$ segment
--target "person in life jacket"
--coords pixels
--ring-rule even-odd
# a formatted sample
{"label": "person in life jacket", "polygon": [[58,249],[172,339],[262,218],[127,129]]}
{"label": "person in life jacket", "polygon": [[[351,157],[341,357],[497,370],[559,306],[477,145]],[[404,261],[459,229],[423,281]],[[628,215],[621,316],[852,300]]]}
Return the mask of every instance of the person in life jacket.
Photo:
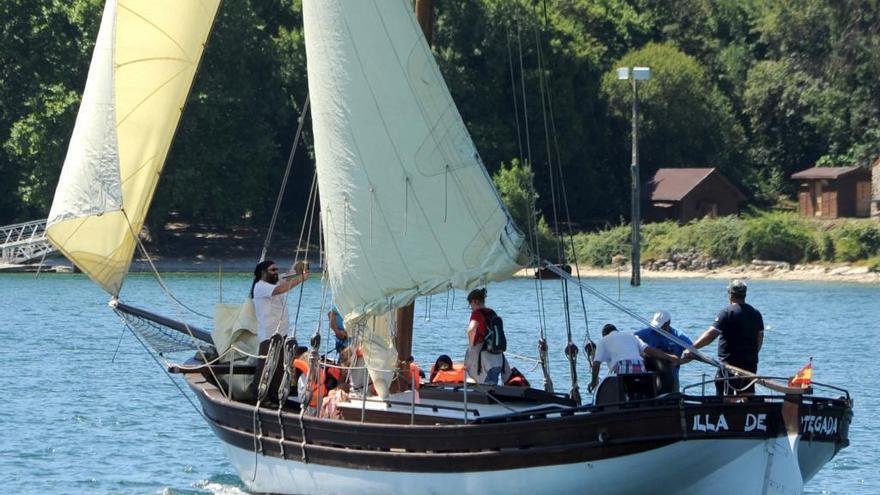
{"label": "person in life jacket", "polygon": [[297,390],[297,397],[302,401],[305,397],[306,387],[309,387],[311,391],[309,406],[313,408],[318,407],[318,399],[328,397],[328,391],[334,389],[342,380],[340,368],[319,366],[321,372],[317,383],[311,383],[310,387],[306,382],[308,378],[309,366],[306,360],[298,358],[294,358],[293,365],[295,370],[292,382],[296,384]]}
{"label": "person in life jacket", "polygon": [[506,379],[510,373],[510,367],[503,353],[506,348],[506,339],[503,332],[503,323],[496,313],[485,305],[486,295],[486,289],[474,289],[469,293],[467,299],[472,312],[467,329],[468,343],[469,345],[465,355],[465,364],[468,375],[479,383],[497,384],[500,377]]}
{"label": "person in life jacket", "polygon": [[511,368],[509,377],[505,380],[505,385],[510,386],[514,386],[518,387],[529,388],[530,384],[526,378],[516,367]]}
{"label": "person in life jacket", "polygon": [[465,379],[464,364],[454,364],[449,356],[444,354],[439,356],[431,370],[430,376],[428,381],[431,383],[462,383]]}
{"label": "person in life jacket", "polygon": [[424,376],[418,365],[416,364],[412,355],[410,355],[406,360],[407,369],[408,375],[406,376],[407,382],[410,386],[414,384],[416,390],[419,390],[421,385],[421,378]]}

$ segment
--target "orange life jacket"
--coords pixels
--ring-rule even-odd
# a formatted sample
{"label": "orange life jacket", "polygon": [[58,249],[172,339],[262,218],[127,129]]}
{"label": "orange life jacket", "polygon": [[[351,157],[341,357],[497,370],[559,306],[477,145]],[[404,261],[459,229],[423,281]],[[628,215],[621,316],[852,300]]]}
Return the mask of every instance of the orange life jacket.
{"label": "orange life jacket", "polygon": [[451,370],[441,370],[436,372],[436,375],[432,369],[433,378],[431,379],[431,383],[462,383],[465,379],[465,372],[463,364],[454,364]]}
{"label": "orange life jacket", "polygon": [[[316,408],[318,405],[318,398],[319,396],[323,398],[327,397],[327,389],[325,383],[326,376],[325,371],[326,368],[321,367],[321,372],[318,382],[320,385],[320,389],[315,383],[311,383],[311,392],[310,407]],[[296,357],[293,362],[295,369],[300,371],[304,376],[308,377],[309,367],[307,362]],[[331,367],[330,372],[332,376],[334,369],[338,375],[339,370]]]}
{"label": "orange life jacket", "polygon": [[420,389],[420,368],[414,362],[409,364],[410,380],[413,380],[415,384],[415,389],[418,390]]}

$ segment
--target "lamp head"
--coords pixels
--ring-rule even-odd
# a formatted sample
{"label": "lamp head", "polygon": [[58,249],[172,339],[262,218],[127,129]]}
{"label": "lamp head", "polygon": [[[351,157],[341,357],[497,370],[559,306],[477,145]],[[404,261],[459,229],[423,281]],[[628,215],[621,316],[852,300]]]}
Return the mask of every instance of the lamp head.
{"label": "lamp head", "polygon": [[638,81],[646,80],[650,79],[651,72],[649,67],[633,67],[633,73],[634,79]]}

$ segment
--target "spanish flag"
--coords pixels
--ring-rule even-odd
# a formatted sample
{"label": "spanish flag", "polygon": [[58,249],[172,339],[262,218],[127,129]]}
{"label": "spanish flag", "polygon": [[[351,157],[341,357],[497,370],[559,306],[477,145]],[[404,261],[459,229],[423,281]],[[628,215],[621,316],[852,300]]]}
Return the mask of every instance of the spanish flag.
{"label": "spanish flag", "polygon": [[811,356],[809,363],[804,366],[789,382],[789,386],[792,387],[809,388],[811,384],[812,370],[812,358]]}

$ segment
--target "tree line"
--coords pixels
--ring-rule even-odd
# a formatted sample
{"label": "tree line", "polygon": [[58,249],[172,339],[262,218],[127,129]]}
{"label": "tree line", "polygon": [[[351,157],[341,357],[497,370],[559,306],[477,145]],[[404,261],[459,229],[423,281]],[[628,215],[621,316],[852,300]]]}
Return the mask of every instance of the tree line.
{"label": "tree line", "polygon": [[[640,143],[643,178],[661,167],[714,166],[749,192],[752,204],[767,205],[794,191],[789,174],[812,165],[866,165],[880,153],[880,7],[876,0],[486,0],[448,1],[435,1],[434,52],[452,94],[489,171],[496,175],[513,162],[531,165],[538,208],[552,228],[570,217],[576,229],[586,230],[628,219],[631,88],[614,74],[617,66],[650,65],[653,77],[640,85],[642,116]],[[149,226],[161,226],[173,211],[181,218],[204,223],[266,225],[278,190],[307,87],[300,1],[286,0],[236,0],[222,3],[148,218]],[[83,88],[103,2],[98,0],[0,0],[0,223],[44,217],[48,213]],[[298,225],[313,171],[309,132],[297,157],[281,216],[288,226]]]}

